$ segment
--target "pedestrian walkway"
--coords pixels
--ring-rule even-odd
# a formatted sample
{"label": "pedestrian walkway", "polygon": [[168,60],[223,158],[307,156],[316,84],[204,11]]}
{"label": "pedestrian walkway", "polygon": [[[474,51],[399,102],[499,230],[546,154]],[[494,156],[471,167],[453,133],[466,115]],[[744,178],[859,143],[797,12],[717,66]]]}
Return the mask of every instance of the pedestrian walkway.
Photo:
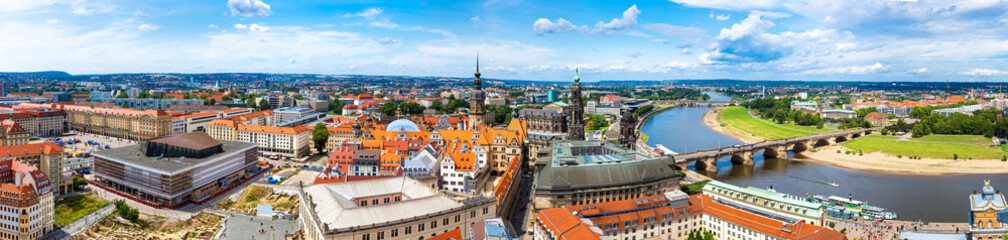
{"label": "pedestrian walkway", "polygon": [[[295,221],[276,219],[269,217],[260,217],[234,213],[225,213],[226,218],[223,223],[222,233],[218,239],[250,239],[273,240],[284,240],[286,235],[293,234],[299,231],[300,225]],[[221,213],[221,211],[217,211],[214,213]]]}

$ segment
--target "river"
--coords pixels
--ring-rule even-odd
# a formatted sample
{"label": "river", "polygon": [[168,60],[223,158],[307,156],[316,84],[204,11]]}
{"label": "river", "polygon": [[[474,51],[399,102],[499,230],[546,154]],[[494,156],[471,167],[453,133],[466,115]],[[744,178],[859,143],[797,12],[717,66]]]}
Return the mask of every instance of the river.
{"label": "river", "polygon": [[[798,196],[815,195],[833,195],[846,197],[850,194],[856,199],[897,213],[901,220],[919,220],[929,222],[967,222],[969,213],[969,194],[983,187],[983,179],[991,179],[995,188],[1008,190],[1008,175],[997,175],[993,174],[926,176],[886,174],[840,168],[811,162],[791,161],[797,156],[789,152],[789,159],[764,159],[761,154],[754,156],[755,166],[733,166],[727,157],[717,163],[718,173],[701,173],[721,181],[740,186],[750,186],[764,188],[772,186],[776,191]],[[735,138],[716,132],[702,123],[701,117],[710,108],[676,108],[656,115],[643,125],[641,131],[649,137],[648,145],[662,144],[672,150],[681,153],[743,143]],[[709,93],[713,100],[729,100],[725,96]],[[824,183],[834,182],[840,185],[836,187]],[[691,163],[690,168],[695,170]]]}

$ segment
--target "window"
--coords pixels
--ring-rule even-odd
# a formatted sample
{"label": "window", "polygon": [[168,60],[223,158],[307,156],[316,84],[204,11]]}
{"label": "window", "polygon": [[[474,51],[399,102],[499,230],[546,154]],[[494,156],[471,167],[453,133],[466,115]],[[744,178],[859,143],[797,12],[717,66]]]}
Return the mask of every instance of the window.
{"label": "window", "polygon": [[460,222],[460,216],[462,215],[456,215],[455,217],[455,221],[456,223]]}
{"label": "window", "polygon": [[392,229],[390,234],[391,238],[392,236],[393,238],[398,236],[398,229]]}

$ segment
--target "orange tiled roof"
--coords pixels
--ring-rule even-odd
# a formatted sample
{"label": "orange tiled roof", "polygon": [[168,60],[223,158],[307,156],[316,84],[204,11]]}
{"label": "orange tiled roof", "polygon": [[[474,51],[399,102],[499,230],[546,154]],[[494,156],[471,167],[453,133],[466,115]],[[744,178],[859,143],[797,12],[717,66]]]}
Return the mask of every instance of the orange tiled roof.
{"label": "orange tiled roof", "polygon": [[805,223],[800,221],[795,224],[788,224],[752,213],[721,204],[713,201],[713,198],[700,194],[690,196],[690,198],[700,198],[704,213],[762,233],[785,239],[812,240],[847,239],[845,235],[836,231]]}
{"label": "orange tiled roof", "polygon": [[0,157],[15,157],[19,156],[40,154],[49,155],[55,155],[59,154],[63,151],[61,147],[55,143],[49,142],[45,142],[41,143],[37,143],[18,145],[4,146],[0,146]]}
{"label": "orange tiled roof", "polygon": [[430,240],[462,240],[460,228],[456,228],[452,230],[429,238],[427,239]]}
{"label": "orange tiled roof", "polygon": [[573,215],[571,211],[565,208],[553,208],[539,211],[536,215],[536,222],[549,232],[556,234],[561,236],[554,236],[554,239],[561,240],[580,240],[601,239],[602,235],[591,230],[589,225],[584,224],[577,216]]}
{"label": "orange tiled roof", "polygon": [[259,132],[279,134],[286,134],[290,135],[299,134],[305,132],[310,131],[307,127],[303,126],[287,127],[263,126],[257,125],[253,125],[237,124],[238,131],[244,131]]}

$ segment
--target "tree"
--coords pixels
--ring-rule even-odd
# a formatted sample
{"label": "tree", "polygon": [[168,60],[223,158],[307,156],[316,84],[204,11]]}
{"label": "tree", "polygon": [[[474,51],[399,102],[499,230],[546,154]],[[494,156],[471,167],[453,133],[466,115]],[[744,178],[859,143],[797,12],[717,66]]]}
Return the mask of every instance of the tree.
{"label": "tree", "polygon": [[128,94],[124,91],[121,91],[117,94],[116,98],[129,98]]}
{"label": "tree", "polygon": [[329,109],[338,115],[342,114],[342,109],[345,105],[345,102],[341,101],[343,100],[335,99],[329,103]]}
{"label": "tree", "polygon": [[256,109],[257,107],[257,103],[256,105],[255,99],[249,98],[247,98],[246,100],[245,98],[246,108],[252,109]]}
{"label": "tree", "polygon": [[129,108],[129,104],[125,102],[124,101],[121,105],[121,108]]}
{"label": "tree", "polygon": [[426,108],[419,104],[414,102],[404,102],[400,104],[399,103],[397,108],[401,110],[403,114],[419,114],[423,112]]}
{"label": "tree", "polygon": [[78,177],[74,177],[73,180],[73,186],[76,187],[84,186],[88,185],[88,183],[85,179]]}
{"label": "tree", "polygon": [[500,105],[502,106],[498,106],[494,112],[494,122],[498,124],[501,124],[508,123],[513,116],[512,115],[512,111],[513,111],[511,107],[507,105]]}
{"label": "tree", "polygon": [[878,112],[878,109],[875,107],[867,107],[869,108],[864,108],[856,110],[856,112],[859,118],[862,118],[869,113]]}
{"label": "tree", "polygon": [[387,101],[382,104],[380,110],[384,116],[394,116],[399,105],[392,101]]}
{"label": "tree", "polygon": [[149,94],[148,90],[144,89],[138,94],[137,98],[142,99],[150,98],[150,94]]}
{"label": "tree", "polygon": [[328,130],[325,124],[321,122],[316,124],[314,129],[312,133],[312,139],[314,143],[314,146],[317,151],[321,153],[325,148],[328,141],[330,135]]}
{"label": "tree", "polygon": [[216,99],[210,98],[208,98],[208,99],[204,101],[205,105],[215,105],[216,103]]}
{"label": "tree", "polygon": [[270,108],[269,103],[267,99],[260,99],[259,103],[258,104],[258,110],[261,111],[267,110]]}
{"label": "tree", "polygon": [[445,106],[442,110],[443,113],[452,113],[456,111],[460,108],[469,108],[471,104],[467,101],[462,99],[455,99],[453,100],[452,100],[447,104]]}
{"label": "tree", "polygon": [[230,96],[222,96],[221,99],[222,101],[226,101],[229,102],[233,101],[233,98]]}
{"label": "tree", "polygon": [[437,110],[440,112],[443,107],[444,107],[442,102],[440,101],[442,100],[433,100],[429,108],[436,110]]}

